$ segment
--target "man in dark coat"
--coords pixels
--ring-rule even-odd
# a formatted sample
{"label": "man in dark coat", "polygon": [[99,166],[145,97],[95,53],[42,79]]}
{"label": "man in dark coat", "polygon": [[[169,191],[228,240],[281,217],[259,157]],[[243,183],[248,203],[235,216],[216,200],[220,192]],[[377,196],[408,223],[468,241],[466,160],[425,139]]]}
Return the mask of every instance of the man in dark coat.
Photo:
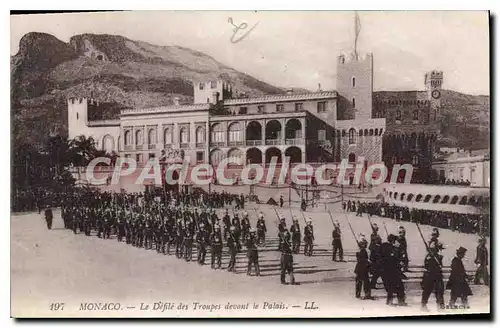
{"label": "man in dark coat", "polygon": [[341,232],[340,225],[338,221],[337,220],[334,224],[334,228],[332,232],[332,247],[333,245],[332,261],[337,261],[337,254],[338,252],[340,262],[343,262],[343,249],[341,237]]}
{"label": "man in dark coat", "polygon": [[286,228],[283,232],[283,240],[284,242],[281,249],[280,269],[281,273],[280,274],[280,278],[281,284],[286,284],[285,278],[287,273],[290,275],[290,282],[292,285],[295,284],[295,281],[293,273],[293,254],[291,245],[290,240],[291,236]]}
{"label": "man in dark coat", "polygon": [[489,286],[488,262],[488,251],[486,245],[486,238],[482,237],[479,240],[479,244],[477,248],[476,258],[474,262],[478,267],[475,274],[474,284],[480,284],[481,277],[482,279],[483,277],[485,286]]}
{"label": "man in dark coat", "polygon": [[397,237],[391,233],[386,240],[389,240],[381,245],[383,276],[383,280],[387,294],[386,305],[392,305],[392,301],[395,293],[397,295],[398,305],[406,306],[404,285],[402,279],[402,274],[397,247],[394,245],[397,241]]}
{"label": "man in dark coat", "polygon": [[254,268],[255,266],[256,276],[260,276],[260,271],[258,254],[257,241],[256,230],[252,228],[249,235],[248,239],[246,240],[247,254],[248,261],[247,266],[247,275],[251,275],[251,270],[253,264]]}
{"label": "man in dark coat", "polygon": [[368,256],[368,253],[366,249],[368,244],[364,238],[358,242],[359,250],[356,254],[357,263],[354,270],[355,276],[355,295],[357,299],[361,298],[361,292],[362,286],[364,291],[364,299],[373,299],[371,295],[371,287],[369,279],[370,263]]}
{"label": "man in dark coat", "polygon": [[51,230],[52,226],[53,216],[52,209],[51,211],[50,205],[47,205],[46,209],[44,213],[45,218],[48,230]]}
{"label": "man in dark coat", "polygon": [[459,247],[456,252],[457,256],[452,260],[451,267],[451,271],[449,279],[446,285],[446,289],[451,289],[449,306],[453,308],[458,297],[461,297],[462,305],[467,306],[468,302],[467,297],[473,294],[468,284],[468,279],[462,260],[464,257],[467,249],[463,247]]}
{"label": "man in dark coat", "polygon": [[304,255],[307,256],[312,256],[313,251],[314,235],[312,221],[310,218],[307,220],[307,224],[304,230],[304,244],[305,242],[304,249]]}
{"label": "man in dark coat", "polygon": [[298,254],[300,251],[301,235],[300,226],[298,222],[298,219],[294,218],[293,223],[293,224],[290,229],[292,241],[292,249],[293,253]]}
{"label": "man in dark coat", "polygon": [[430,244],[429,245],[429,250],[424,261],[424,266],[425,270],[421,284],[423,290],[421,302],[421,306],[422,310],[428,311],[427,304],[430,294],[434,291],[439,309],[444,307],[444,288],[442,268],[442,262],[443,256],[439,254],[439,250],[442,249],[442,245],[435,242]]}

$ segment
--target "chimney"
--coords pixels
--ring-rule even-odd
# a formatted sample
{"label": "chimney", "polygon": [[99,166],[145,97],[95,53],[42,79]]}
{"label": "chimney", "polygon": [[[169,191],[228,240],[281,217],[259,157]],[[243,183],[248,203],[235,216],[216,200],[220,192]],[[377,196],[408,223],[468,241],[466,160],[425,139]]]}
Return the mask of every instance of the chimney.
{"label": "chimney", "polygon": [[180,98],[178,97],[174,97],[173,100],[175,106],[179,106],[180,104]]}
{"label": "chimney", "polygon": [[289,95],[293,94],[293,89],[292,88],[288,88],[286,91],[287,95]]}

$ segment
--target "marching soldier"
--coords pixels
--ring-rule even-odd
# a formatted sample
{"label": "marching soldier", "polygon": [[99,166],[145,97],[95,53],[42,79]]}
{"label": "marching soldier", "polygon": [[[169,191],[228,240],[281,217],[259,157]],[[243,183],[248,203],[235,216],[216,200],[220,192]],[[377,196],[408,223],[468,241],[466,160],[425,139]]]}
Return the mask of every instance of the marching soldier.
{"label": "marching soldier", "polygon": [[225,214],[223,217],[223,221],[222,219],[224,226],[224,240],[227,241],[227,236],[229,232],[231,225],[231,221],[230,216],[228,212],[228,209],[225,210]]}
{"label": "marching soldier", "polygon": [[235,268],[236,260],[236,255],[238,251],[238,244],[235,236],[234,235],[235,227],[231,225],[230,229],[227,242],[227,246],[229,250],[230,258],[228,269],[229,272],[236,272]]}
{"label": "marching soldier", "polygon": [[407,250],[407,241],[405,236],[406,232],[403,226],[400,226],[399,229],[398,234],[398,238],[400,254],[401,259],[402,263],[402,268],[404,272],[408,272],[409,260]]}
{"label": "marching soldier", "polygon": [[364,237],[358,242],[359,250],[356,254],[357,263],[355,267],[354,272],[356,276],[355,281],[355,294],[356,298],[361,299],[361,292],[362,286],[364,291],[364,299],[373,299],[371,295],[371,287],[369,279],[370,266],[370,262],[368,257],[368,253],[366,249],[368,244]]}
{"label": "marching soldier", "polygon": [[261,211],[259,214],[259,218],[257,222],[257,231],[258,241],[259,245],[265,245],[265,238],[267,230],[263,214]]}
{"label": "marching soldier", "polygon": [[279,242],[278,247],[278,251],[281,251],[283,243],[284,243],[284,232],[286,229],[286,221],[285,217],[282,217],[278,225],[278,238]]}
{"label": "marching soldier", "polygon": [[285,279],[287,272],[290,276],[290,282],[292,285],[295,284],[295,281],[293,273],[293,255],[290,243],[290,238],[291,236],[288,230],[284,230],[283,235],[284,241],[283,245],[281,249],[281,258],[280,260],[281,272],[280,276],[281,284],[287,284]]}
{"label": "marching soldier", "polygon": [[184,230],[184,237],[183,242],[184,246],[184,258],[186,262],[192,261],[192,255],[193,237],[193,233],[191,229],[189,227],[187,223],[186,226]]}
{"label": "marching soldier", "polygon": [[404,285],[402,279],[402,273],[396,247],[394,245],[397,239],[396,235],[390,234],[387,239],[388,241],[381,246],[382,253],[383,279],[387,294],[386,305],[393,305],[392,301],[395,293],[398,299],[398,305],[406,307]]}
{"label": "marching soldier", "polygon": [[468,277],[465,270],[462,260],[464,257],[467,249],[463,247],[459,247],[456,252],[456,257],[452,260],[451,267],[451,271],[449,279],[446,285],[446,289],[450,289],[450,299],[449,304],[452,309],[455,305],[456,301],[460,296],[463,306],[468,306],[468,296],[472,295],[472,292],[469,286],[468,281]]}
{"label": "marching soldier", "polygon": [[307,220],[307,224],[304,230],[304,243],[305,241],[304,250],[304,255],[307,256],[312,256],[313,250],[314,235],[312,223],[312,221],[310,218]]}
{"label": "marching soldier", "polygon": [[280,206],[282,209],[284,202],[284,200],[282,195],[280,195]]}
{"label": "marching soldier", "polygon": [[53,215],[53,213],[50,207],[50,205],[47,205],[44,214],[45,220],[47,225],[47,229],[50,230],[52,229]]}
{"label": "marching soldier", "polygon": [[245,211],[242,218],[241,222],[242,236],[242,243],[246,243],[246,239],[247,239],[250,228],[250,224],[248,216],[248,213]]}
{"label": "marching soldier", "polygon": [[[214,231],[211,236],[211,268],[214,269],[220,269],[221,267],[222,249],[223,248],[222,237],[220,230],[220,226],[219,225],[215,225],[215,227]],[[215,263],[217,263],[217,267],[215,267]]]}
{"label": "marching soldier", "polygon": [[332,261],[337,261],[337,251],[338,253],[340,262],[343,262],[343,249],[341,237],[341,232],[340,225],[338,221],[337,220],[334,224],[334,228],[332,232],[332,242],[333,248]]}
{"label": "marching soldier", "polygon": [[421,284],[423,290],[421,304],[421,309],[428,312],[427,304],[430,294],[434,291],[439,309],[440,308],[444,307],[444,287],[442,269],[442,262],[443,256],[439,252],[443,247],[438,243],[434,242],[429,245],[429,251],[425,258],[424,263],[425,272],[424,273]]}
{"label": "marching soldier", "polygon": [[237,244],[237,251],[239,252],[241,249],[240,239],[241,233],[241,227],[240,220],[238,216],[238,213],[235,213],[232,222],[232,226],[235,228],[233,232],[232,231],[233,237],[234,237]]}
{"label": "marching soldier", "polygon": [[372,272],[371,283],[371,289],[376,289],[376,285],[379,277],[383,277],[383,267],[382,246],[382,241],[380,237],[381,236],[377,236],[371,246],[370,250],[371,274]]}
{"label": "marching soldier", "polygon": [[182,226],[182,222],[180,218],[177,222],[176,237],[176,254],[177,258],[182,258],[184,254],[184,230]]}
{"label": "marching soldier", "polygon": [[371,235],[370,236],[370,240],[369,249],[373,248],[372,247],[372,245],[377,237],[380,238],[381,238],[378,232],[379,230],[378,225],[375,223],[371,225],[372,231]]}
{"label": "marching soldier", "polygon": [[246,242],[247,252],[248,261],[247,270],[247,275],[251,275],[251,268],[253,264],[256,272],[256,276],[260,276],[260,271],[258,255],[257,240],[256,234],[256,230],[252,228],[250,231],[250,233],[249,237]]}
{"label": "marching soldier", "polygon": [[296,254],[299,254],[300,250],[301,236],[300,226],[297,218],[294,218],[293,223],[293,224],[290,229],[292,242],[292,252]]}
{"label": "marching soldier", "polygon": [[474,280],[474,284],[479,285],[482,277],[485,285],[489,286],[488,260],[488,250],[486,246],[486,238],[482,236],[479,240],[479,244],[476,250],[476,258],[474,262],[478,266],[476,271]]}
{"label": "marching soldier", "polygon": [[202,222],[202,224],[200,224],[200,228],[196,235],[196,240],[198,249],[198,253],[197,260],[200,265],[204,265],[205,263],[206,252],[206,248],[208,241],[208,235],[206,229],[205,231],[205,226]]}

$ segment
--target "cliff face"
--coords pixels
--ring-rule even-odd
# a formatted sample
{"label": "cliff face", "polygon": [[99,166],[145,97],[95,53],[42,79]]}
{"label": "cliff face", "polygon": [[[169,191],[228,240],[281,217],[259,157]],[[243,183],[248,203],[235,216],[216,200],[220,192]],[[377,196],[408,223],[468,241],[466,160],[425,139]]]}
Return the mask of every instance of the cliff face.
{"label": "cliff face", "polygon": [[[99,118],[114,118],[122,107],[148,107],[171,104],[174,97],[180,97],[181,103],[191,103],[193,94],[192,81],[223,79],[232,83],[234,89],[250,96],[283,93],[283,89],[263,82],[247,74],[237,71],[218,62],[210,56],[194,50],[176,46],[159,46],[114,35],[85,34],[73,36],[67,44],[51,35],[42,33],[28,33],[21,39],[18,53],[11,58],[11,106],[13,121],[13,135],[14,145],[26,143],[40,145],[51,132],[67,133],[67,111],[66,98],[71,97],[90,97],[92,93],[103,105],[103,112],[91,114]],[[489,97],[468,95],[446,90],[443,94],[443,112],[446,119],[442,124],[442,140],[444,145],[459,146],[476,145],[480,148],[488,147],[489,135]],[[462,126],[456,122],[466,122],[465,134]],[[471,144],[469,138],[475,139]]]}

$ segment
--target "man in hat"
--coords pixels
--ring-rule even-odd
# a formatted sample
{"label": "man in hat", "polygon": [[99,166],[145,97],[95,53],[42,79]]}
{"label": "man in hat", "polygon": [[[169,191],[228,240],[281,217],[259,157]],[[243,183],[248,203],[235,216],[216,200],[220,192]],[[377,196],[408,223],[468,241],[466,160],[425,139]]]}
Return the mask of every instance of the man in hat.
{"label": "man in hat", "polygon": [[310,217],[307,221],[307,224],[304,231],[304,240],[305,244],[304,249],[304,255],[308,256],[312,256],[313,250],[314,235],[312,221]]}
{"label": "man in hat", "polygon": [[233,218],[232,221],[232,226],[235,228],[233,232],[232,231],[233,237],[234,237],[237,244],[237,250],[240,251],[241,249],[240,239],[241,233],[241,225],[240,220],[238,216],[238,213],[235,213]]}
{"label": "man in hat", "polygon": [[356,255],[357,262],[354,271],[356,276],[355,281],[355,294],[356,298],[361,299],[361,292],[362,286],[364,291],[364,299],[373,299],[371,295],[371,287],[369,279],[370,263],[368,258],[368,254],[366,249],[368,244],[364,237],[358,242],[359,250]]}
{"label": "man in hat", "polygon": [[283,243],[284,243],[284,231],[287,230],[286,225],[286,220],[284,216],[283,217],[282,216],[278,225],[278,238],[279,242],[278,247],[278,251],[281,251]]}
{"label": "man in hat", "polygon": [[247,252],[248,261],[247,268],[247,275],[251,275],[251,268],[253,264],[256,272],[256,276],[260,276],[260,269],[258,259],[258,255],[257,240],[256,231],[253,227],[250,231],[250,232],[249,236],[246,242]]}
{"label": "man in hat", "polygon": [[[214,269],[220,269],[221,267],[222,250],[223,246],[221,233],[219,225],[215,225],[214,231],[211,236],[211,268]],[[215,267],[215,263],[217,263],[217,267]]]}
{"label": "man in hat", "polygon": [[243,214],[242,221],[241,219],[242,236],[241,234],[242,239],[242,243],[245,243],[250,229],[250,224],[248,214],[246,211]]}
{"label": "man in hat", "polygon": [[197,244],[198,252],[197,258],[198,264],[203,265],[205,264],[206,250],[206,248],[208,240],[207,231],[205,230],[205,226],[202,222],[199,226],[199,230],[196,234],[196,240]]}
{"label": "man in hat", "polygon": [[371,235],[370,236],[370,240],[369,249],[373,248],[372,247],[372,245],[377,237],[381,238],[378,233],[379,229],[378,225],[375,223],[371,225],[372,231]]}
{"label": "man in hat", "polygon": [[383,277],[383,267],[382,246],[382,241],[380,237],[381,236],[377,236],[371,246],[370,251],[370,259],[371,265],[370,267],[372,275],[371,280],[371,289],[376,289],[376,285],[379,277]]}
{"label": "man in hat", "polygon": [[297,218],[294,218],[293,223],[293,224],[290,229],[292,242],[292,249],[293,253],[298,254],[300,251],[301,235],[300,226]]}
{"label": "man in hat", "polygon": [[402,263],[402,267],[404,272],[408,271],[409,262],[407,250],[407,241],[405,236],[406,232],[403,226],[400,226],[398,232],[399,251],[400,259]]}
{"label": "man in hat", "polygon": [[236,272],[235,270],[236,258],[238,244],[236,240],[236,237],[234,236],[235,228],[234,226],[231,226],[230,229],[228,236],[227,242],[227,246],[229,251],[230,257],[228,268],[229,273],[230,272]]}
{"label": "man in hat", "polygon": [[424,264],[425,271],[421,282],[421,286],[423,290],[421,302],[421,310],[428,311],[427,305],[430,294],[434,291],[438,308],[439,309],[444,307],[444,288],[442,268],[442,262],[443,256],[438,252],[442,249],[442,245],[437,242],[429,244],[428,254],[425,256]]}
{"label": "man in hat", "polygon": [[282,195],[280,195],[280,206],[282,209],[284,202],[284,200]]}
{"label": "man in hat", "polygon": [[404,285],[402,279],[402,273],[400,264],[397,253],[397,249],[395,245],[397,238],[395,235],[391,234],[387,237],[387,242],[381,245],[383,274],[383,280],[387,294],[386,304],[391,306],[395,293],[397,296],[399,306],[406,306]]}
{"label": "man in hat", "polygon": [[265,237],[267,230],[265,222],[263,213],[261,212],[260,211],[259,216],[257,223],[257,231],[258,241],[259,245],[265,245]]}
{"label": "man in hat", "polygon": [[295,284],[295,281],[293,273],[293,256],[292,249],[290,244],[290,240],[291,236],[288,230],[284,230],[283,233],[284,242],[281,250],[280,267],[281,272],[280,277],[281,284],[287,284],[285,279],[287,272],[290,276],[290,280],[291,284]]}
{"label": "man in hat", "polygon": [[333,248],[332,261],[337,261],[337,252],[338,254],[340,263],[341,262],[343,262],[343,248],[342,244],[341,235],[340,223],[336,220],[334,223],[334,228],[332,232],[332,244]]}
{"label": "man in hat", "polygon": [[476,257],[474,263],[478,266],[475,274],[474,283],[475,284],[479,285],[482,277],[486,286],[489,286],[488,260],[488,250],[486,246],[486,238],[482,236],[479,240],[479,244],[476,250]]}
{"label": "man in hat", "polygon": [[450,289],[450,299],[449,304],[451,308],[453,308],[458,297],[461,297],[462,305],[467,306],[468,302],[467,297],[473,294],[469,286],[468,281],[468,277],[465,270],[462,260],[466,253],[467,249],[463,247],[459,247],[456,252],[456,257],[452,260],[451,267],[451,271],[449,279],[446,285],[446,289]]}
{"label": "man in hat", "polygon": [[193,230],[190,228],[188,219],[186,222],[184,230],[183,246],[184,252],[183,256],[186,262],[187,261],[188,262],[192,260],[193,240],[194,237]]}
{"label": "man in hat", "polygon": [[231,224],[231,220],[228,211],[227,207],[225,210],[225,213],[222,220],[224,225],[224,239],[226,242],[227,238],[227,234],[228,235]]}
{"label": "man in hat", "polygon": [[50,205],[47,205],[45,210],[44,213],[45,220],[47,225],[47,229],[51,231],[53,219],[53,213],[50,207]]}

